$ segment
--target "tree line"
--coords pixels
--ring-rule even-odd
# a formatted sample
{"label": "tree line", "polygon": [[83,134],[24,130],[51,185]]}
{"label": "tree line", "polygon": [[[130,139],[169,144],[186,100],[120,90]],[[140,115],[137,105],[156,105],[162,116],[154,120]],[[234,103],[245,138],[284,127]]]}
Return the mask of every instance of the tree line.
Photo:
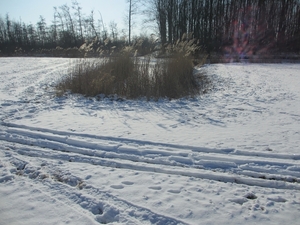
{"label": "tree line", "polygon": [[[131,44],[132,16],[138,13],[146,14],[148,19],[143,22],[154,25],[162,45],[173,44],[179,40],[192,39],[208,53],[214,52],[219,53],[223,52],[228,53],[235,52],[239,54],[257,54],[268,51],[275,52],[300,52],[300,0],[147,0],[143,1],[133,0],[128,0],[129,6],[129,28],[127,38]],[[116,23],[110,22],[108,29],[102,19],[95,21],[95,12],[91,11],[89,15],[83,15],[82,9],[77,1],[73,1],[72,6],[64,5],[54,8],[53,20],[51,25],[47,25],[42,15],[36,24],[25,24],[25,22],[10,20],[8,13],[4,18],[0,16],[0,52],[5,53],[10,53],[20,48],[25,51],[41,48],[50,49],[59,46],[63,48],[79,47],[84,43],[97,39],[101,44],[109,38],[116,41],[122,39]],[[122,36],[124,42],[125,31]]]}
{"label": "tree line", "polygon": [[184,34],[190,34],[192,38],[198,39],[200,45],[209,52],[219,52],[225,49],[228,51],[237,51],[241,53],[245,53],[250,52],[254,54],[262,49],[283,52],[300,51],[300,0],[150,0],[150,7],[147,12],[152,15],[151,19],[156,21],[161,38],[161,43],[173,43],[184,36]]}
{"label": "tree line", "polygon": [[65,49],[68,48],[79,47],[84,43],[94,40],[96,38],[103,41],[110,37],[113,39],[118,39],[119,32],[117,28],[117,24],[113,21],[110,22],[109,27],[105,25],[102,19],[101,13],[99,12],[101,19],[95,20],[95,11],[91,11],[89,15],[84,15],[82,12],[82,8],[77,1],[73,1],[71,8],[66,4],[58,7],[54,7],[53,19],[51,25],[47,25],[44,17],[41,16],[36,24],[27,24],[21,21],[10,20],[9,14],[6,14],[4,18],[0,16],[0,51],[3,53],[10,53],[20,48],[25,51],[42,48],[45,49],[52,49],[58,46]]}

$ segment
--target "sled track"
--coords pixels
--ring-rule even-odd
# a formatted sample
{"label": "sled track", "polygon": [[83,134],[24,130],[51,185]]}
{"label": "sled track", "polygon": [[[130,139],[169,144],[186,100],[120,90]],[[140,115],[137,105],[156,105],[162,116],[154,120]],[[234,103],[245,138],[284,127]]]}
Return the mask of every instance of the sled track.
{"label": "sled track", "polygon": [[92,165],[141,171],[145,171],[206,179],[222,182],[229,182],[253,186],[257,186],[271,188],[300,190],[300,155],[277,154],[269,152],[252,152],[229,149],[211,149],[152,142],[84,134],[46,129],[24,126],[8,123],[2,123],[0,131],[0,139],[5,147],[11,149],[18,154],[33,157],[64,160],[72,162],[88,163]]}

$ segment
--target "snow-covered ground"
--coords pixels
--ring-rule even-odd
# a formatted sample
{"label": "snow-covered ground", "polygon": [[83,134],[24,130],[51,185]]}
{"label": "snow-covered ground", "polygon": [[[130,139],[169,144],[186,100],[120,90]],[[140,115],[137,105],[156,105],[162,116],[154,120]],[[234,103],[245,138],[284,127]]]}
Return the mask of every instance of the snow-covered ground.
{"label": "snow-covered ground", "polygon": [[102,224],[291,224],[300,224],[300,64],[220,64],[203,66],[200,70],[208,74],[214,82],[211,93],[193,99],[148,101],[112,101],[108,99],[85,98],[74,95],[56,97],[54,87],[57,80],[65,74],[72,60],[56,58],[0,58],[0,224]]}

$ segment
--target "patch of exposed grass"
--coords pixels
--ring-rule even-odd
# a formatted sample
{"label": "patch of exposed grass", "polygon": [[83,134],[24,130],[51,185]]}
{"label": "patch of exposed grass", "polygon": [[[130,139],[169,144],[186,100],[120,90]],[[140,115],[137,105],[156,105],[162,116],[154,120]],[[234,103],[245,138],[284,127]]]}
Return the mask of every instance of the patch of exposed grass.
{"label": "patch of exposed grass", "polygon": [[170,58],[157,60],[154,64],[149,58],[144,59],[132,58],[129,54],[125,53],[115,57],[95,60],[87,59],[82,59],[76,62],[69,70],[68,74],[57,86],[58,92],[63,93],[67,91],[82,94],[86,96],[95,96],[101,94],[106,96],[115,95],[125,98],[132,99],[143,97],[149,99],[168,98],[172,99],[190,96],[193,96],[199,93],[199,83],[193,73],[193,63],[191,58],[179,53]]}

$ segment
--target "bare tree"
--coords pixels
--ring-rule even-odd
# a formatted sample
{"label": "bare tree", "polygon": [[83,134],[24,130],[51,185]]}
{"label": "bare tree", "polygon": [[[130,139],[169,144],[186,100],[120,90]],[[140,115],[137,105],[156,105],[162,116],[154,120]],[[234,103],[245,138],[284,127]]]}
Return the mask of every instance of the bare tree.
{"label": "bare tree", "polygon": [[0,19],[0,42],[3,46],[8,40],[6,26],[5,27],[5,22],[2,18],[1,16]]}
{"label": "bare tree", "polygon": [[[57,7],[54,7],[54,11],[55,11],[54,13],[54,17],[59,19],[60,20],[60,24],[58,25],[62,28],[59,30],[64,31],[65,30],[63,18],[63,15],[58,11]],[[56,20],[57,19],[53,20],[56,21]]]}
{"label": "bare tree", "polygon": [[139,0],[127,0],[128,4],[129,4],[128,9],[128,41],[130,45],[131,43],[132,30],[133,24],[133,16],[137,14],[138,12],[139,5],[137,4],[139,4]]}
{"label": "bare tree", "polygon": [[90,26],[92,30],[93,35],[96,36],[97,39],[99,40],[98,32],[97,32],[95,24],[94,15],[94,11],[92,10],[89,16],[88,21]]}
{"label": "bare tree", "polygon": [[46,31],[47,33],[46,28],[47,30],[46,26],[46,22],[44,17],[42,16],[40,16],[40,21],[38,21],[37,26],[38,30],[38,34],[39,44],[42,46],[44,46],[46,41],[47,41],[46,38]]}
{"label": "bare tree", "polygon": [[72,9],[76,10],[75,11],[75,15],[77,18],[78,27],[77,25],[79,32],[79,39],[81,43],[80,43],[81,45],[84,39],[83,34],[83,21],[82,16],[83,18],[81,11],[82,9],[77,1],[75,0],[76,1],[72,1]]}
{"label": "bare tree", "polygon": [[113,21],[111,21],[109,26],[111,31],[111,33],[113,40],[116,40],[118,38],[118,34],[117,23],[116,23]]}
{"label": "bare tree", "polygon": [[76,43],[77,39],[75,33],[74,23],[70,10],[69,6],[66,4],[59,7],[61,9],[65,19],[67,28],[67,36],[69,40],[70,38],[71,43],[78,44]]}

